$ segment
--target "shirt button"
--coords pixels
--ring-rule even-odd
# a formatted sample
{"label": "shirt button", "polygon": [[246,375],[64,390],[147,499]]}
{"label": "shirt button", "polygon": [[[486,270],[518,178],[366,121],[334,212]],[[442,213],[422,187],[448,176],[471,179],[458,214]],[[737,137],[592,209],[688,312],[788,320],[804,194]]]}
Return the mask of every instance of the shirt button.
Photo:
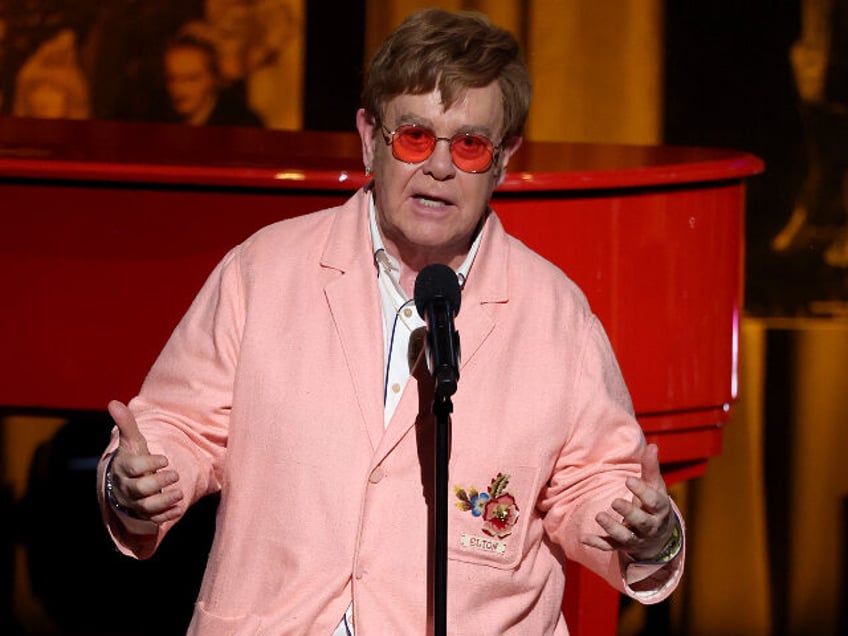
{"label": "shirt button", "polygon": [[379,466],[373,470],[369,477],[369,481],[375,484],[379,482],[384,478],[385,474],[383,468]]}
{"label": "shirt button", "polygon": [[391,389],[392,387],[392,391],[396,394],[400,392],[401,388],[399,384],[397,383],[393,383]]}
{"label": "shirt button", "polygon": [[404,315],[407,319],[408,318],[412,316],[412,309],[408,307],[404,309]]}
{"label": "shirt button", "polygon": [[360,579],[362,579],[365,574],[365,569],[360,565],[361,566],[357,566],[355,573],[355,578],[359,580]]}

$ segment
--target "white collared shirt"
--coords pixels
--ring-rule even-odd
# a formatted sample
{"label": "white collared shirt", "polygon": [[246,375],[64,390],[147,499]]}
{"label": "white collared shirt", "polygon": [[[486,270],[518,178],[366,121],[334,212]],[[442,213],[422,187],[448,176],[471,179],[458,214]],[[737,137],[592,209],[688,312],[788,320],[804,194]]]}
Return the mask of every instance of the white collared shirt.
{"label": "white collared shirt", "polygon": [[[423,344],[426,323],[418,314],[413,299],[409,298],[399,283],[400,265],[386,250],[377,223],[373,194],[370,199],[369,212],[374,259],[378,272],[384,328],[384,426],[388,425],[410,376],[411,369]],[[464,261],[456,271],[461,290],[467,278],[480,244],[482,229],[477,234]]]}

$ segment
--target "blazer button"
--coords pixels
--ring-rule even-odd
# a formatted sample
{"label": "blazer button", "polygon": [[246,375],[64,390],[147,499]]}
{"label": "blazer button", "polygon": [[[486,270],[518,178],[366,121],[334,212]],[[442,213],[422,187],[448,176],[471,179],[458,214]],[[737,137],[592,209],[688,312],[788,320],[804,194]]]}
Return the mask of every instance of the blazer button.
{"label": "blazer button", "polygon": [[382,467],[378,466],[372,472],[369,477],[369,482],[375,484],[381,481],[384,477],[385,473]]}

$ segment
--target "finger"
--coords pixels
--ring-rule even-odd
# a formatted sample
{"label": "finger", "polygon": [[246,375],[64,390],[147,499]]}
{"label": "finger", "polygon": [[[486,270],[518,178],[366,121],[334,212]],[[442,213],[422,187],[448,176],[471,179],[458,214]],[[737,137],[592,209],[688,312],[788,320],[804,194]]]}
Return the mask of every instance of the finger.
{"label": "finger", "polygon": [[161,470],[158,472],[152,472],[139,477],[132,477],[126,481],[126,491],[132,498],[138,500],[161,494],[164,490],[177,483],[179,478],[177,472],[173,470]]}
{"label": "finger", "polygon": [[627,523],[638,523],[646,517],[655,517],[664,518],[670,511],[670,499],[664,488],[657,490],[646,486],[643,482],[636,480],[627,484],[634,496],[630,504],[632,508],[625,508],[614,505],[614,509],[627,518]]}
{"label": "finger", "polygon": [[669,497],[663,483],[657,488],[650,487],[643,481],[636,478],[629,478],[626,482],[627,487],[633,495],[633,499],[630,503],[634,508],[642,510],[649,514],[663,514],[668,507],[668,503]]}
{"label": "finger", "polygon": [[663,482],[660,469],[658,447],[656,444],[652,443],[644,447],[641,459],[642,475],[642,480],[651,487],[658,488]]}
{"label": "finger", "polygon": [[174,488],[144,499],[136,503],[135,507],[139,515],[158,523],[174,518],[180,514],[179,505],[183,498],[182,490]]}
{"label": "finger", "polygon": [[120,435],[119,447],[124,450],[130,453],[147,455],[149,452],[146,440],[139,429],[134,416],[127,406],[118,400],[109,401],[107,408],[119,431]]}
{"label": "finger", "polygon": [[135,501],[124,507],[132,511],[132,515],[140,519],[151,521],[157,524],[161,524],[167,521],[178,519],[182,513],[181,507],[179,505],[183,498],[182,490],[176,489],[155,496]]}
{"label": "finger", "polygon": [[621,523],[630,528],[637,527],[643,527],[649,520],[651,516],[651,512],[644,507],[639,500],[633,502],[622,499],[616,499],[611,503],[611,508],[621,516]]}
{"label": "finger", "polygon": [[169,521],[178,519],[181,515],[180,507],[173,506],[159,513],[155,514],[150,517],[150,520],[157,524],[161,524]]}
{"label": "finger", "polygon": [[626,486],[634,495],[633,505],[643,508],[651,512],[663,511],[667,506],[668,496],[664,481],[660,470],[658,458],[658,450],[656,444],[651,444],[643,450],[641,461],[642,467],[642,478],[630,477],[626,480]]}
{"label": "finger", "polygon": [[602,538],[612,549],[621,549],[625,548],[637,540],[636,534],[628,525],[606,512],[601,512],[596,515],[595,520],[605,532],[606,536]]}
{"label": "finger", "polygon": [[[628,530],[634,533],[643,541],[652,542],[662,531],[669,513],[665,510],[655,513],[648,511],[622,499],[617,499],[612,504],[611,508],[621,516],[621,524]],[[621,537],[620,532],[617,536]]]}
{"label": "finger", "polygon": [[[178,505],[184,497],[182,489],[174,485],[178,480],[178,474],[172,470],[167,470],[121,481],[123,489],[114,491],[117,502],[122,506],[131,510],[137,517],[160,523],[180,516]],[[117,492],[122,492],[121,498],[117,497]]]}
{"label": "finger", "polygon": [[607,535],[591,535],[581,540],[584,544],[604,550],[617,550],[625,552],[634,558],[644,558],[648,555],[655,555],[667,541],[667,536],[661,535],[656,527],[644,530],[636,526],[632,526],[625,520],[617,521],[615,517],[604,512],[600,512],[596,517],[596,521],[605,531]]}

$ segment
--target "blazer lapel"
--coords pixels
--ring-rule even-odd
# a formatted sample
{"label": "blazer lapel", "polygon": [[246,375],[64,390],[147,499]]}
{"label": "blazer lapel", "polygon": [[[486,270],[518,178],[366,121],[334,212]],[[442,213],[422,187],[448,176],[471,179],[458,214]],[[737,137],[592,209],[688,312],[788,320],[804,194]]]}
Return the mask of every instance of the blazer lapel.
{"label": "blazer lapel", "polygon": [[342,275],[334,277],[325,287],[325,296],[339,339],[366,432],[372,448],[376,448],[383,435],[384,423],[381,385],[383,381],[383,348],[382,319],[379,295],[376,285],[376,272],[370,250],[371,241],[368,227],[367,196],[360,190],[338,213],[321,260],[322,266],[338,270]]}

